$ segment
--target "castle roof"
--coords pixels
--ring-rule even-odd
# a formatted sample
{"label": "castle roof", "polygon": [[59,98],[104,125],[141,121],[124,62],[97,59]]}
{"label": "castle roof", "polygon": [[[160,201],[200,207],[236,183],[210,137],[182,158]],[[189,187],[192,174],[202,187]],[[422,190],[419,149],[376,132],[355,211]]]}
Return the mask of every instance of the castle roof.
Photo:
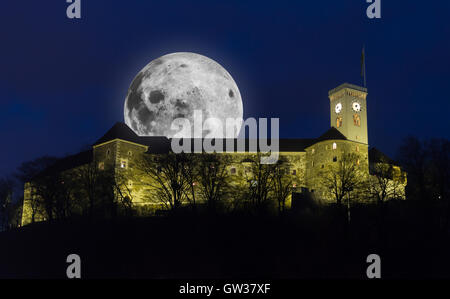
{"label": "castle roof", "polygon": [[92,149],[91,149],[73,155],[67,156],[58,160],[36,176],[34,177],[43,177],[47,175],[62,172],[62,171],[75,168],[79,166],[87,164],[91,162],[93,158],[93,153]]}
{"label": "castle roof", "polygon": [[336,128],[332,127],[319,137],[315,139],[315,142],[318,142],[326,140],[347,140],[347,138],[339,131]]}
{"label": "castle roof", "polygon": [[[165,153],[171,151],[171,141],[173,140],[163,136],[139,136],[130,128],[125,123],[117,122],[108,132],[93,144],[96,145],[115,139],[120,139],[144,145],[149,147],[148,153]],[[318,138],[303,138],[289,139],[283,138],[279,139],[279,150],[282,152],[296,152],[305,151],[306,148],[318,142],[326,140],[348,140],[345,136],[335,128],[333,126]],[[258,152],[260,149],[260,144],[271,144],[271,139],[266,140],[256,140],[257,148]],[[252,139],[244,139],[244,151],[249,151]],[[236,151],[238,147],[238,139],[233,139],[232,141],[233,147]],[[191,139],[191,151],[194,152],[194,144],[196,143],[196,139]],[[225,151],[228,139],[223,139],[223,150]],[[211,141],[214,145],[215,140]],[[181,144],[184,144],[181,139]]]}
{"label": "castle roof", "polygon": [[369,162],[372,163],[386,163],[394,165],[399,166],[399,163],[389,157],[385,154],[381,152],[381,151],[374,147],[373,147],[369,150],[368,155],[369,153]]}

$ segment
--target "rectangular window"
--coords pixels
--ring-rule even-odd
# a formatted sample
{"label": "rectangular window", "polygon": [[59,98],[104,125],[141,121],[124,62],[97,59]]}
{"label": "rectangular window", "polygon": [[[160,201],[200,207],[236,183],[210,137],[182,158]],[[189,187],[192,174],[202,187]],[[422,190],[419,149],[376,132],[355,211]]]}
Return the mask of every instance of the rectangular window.
{"label": "rectangular window", "polygon": [[99,170],[104,170],[104,162],[99,162],[98,167]]}
{"label": "rectangular window", "polygon": [[293,171],[292,169],[292,175],[296,175],[297,173],[295,168]]}
{"label": "rectangular window", "polygon": [[230,173],[234,175],[235,173],[236,175],[236,169],[237,168],[233,167],[230,169]]}
{"label": "rectangular window", "polygon": [[127,165],[126,161],[121,161],[121,168],[126,168],[127,166]]}
{"label": "rectangular window", "polygon": [[337,157],[335,157],[337,156],[333,157],[333,162],[337,162]]}

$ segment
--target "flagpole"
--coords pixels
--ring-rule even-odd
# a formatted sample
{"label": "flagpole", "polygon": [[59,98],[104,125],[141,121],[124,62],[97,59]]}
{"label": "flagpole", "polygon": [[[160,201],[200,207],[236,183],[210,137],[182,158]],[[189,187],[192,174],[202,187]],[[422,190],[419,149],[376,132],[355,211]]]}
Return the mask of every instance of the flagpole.
{"label": "flagpole", "polygon": [[364,85],[365,89],[367,87],[366,82],[366,70],[365,55],[366,57],[365,52],[365,45],[363,45],[362,55],[363,61],[362,60],[363,80]]}

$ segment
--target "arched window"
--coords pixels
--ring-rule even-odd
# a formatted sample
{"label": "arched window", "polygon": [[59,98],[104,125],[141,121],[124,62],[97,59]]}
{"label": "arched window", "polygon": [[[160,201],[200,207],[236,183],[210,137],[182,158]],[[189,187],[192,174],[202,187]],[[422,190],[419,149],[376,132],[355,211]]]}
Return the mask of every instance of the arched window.
{"label": "arched window", "polygon": [[343,122],[342,121],[342,117],[337,117],[336,120],[336,127],[338,128],[342,126]]}
{"label": "arched window", "polygon": [[337,149],[337,144],[335,143],[333,143],[333,147],[332,145],[333,150]]}
{"label": "arched window", "polygon": [[356,126],[360,126],[361,122],[360,120],[360,116],[358,114],[354,114],[353,117],[355,127]]}

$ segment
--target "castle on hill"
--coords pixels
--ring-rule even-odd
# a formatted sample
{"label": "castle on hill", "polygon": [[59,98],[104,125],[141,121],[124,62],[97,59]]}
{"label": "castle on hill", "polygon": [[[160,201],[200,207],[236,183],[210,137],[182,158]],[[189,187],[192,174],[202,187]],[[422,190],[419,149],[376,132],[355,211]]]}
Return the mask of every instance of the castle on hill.
{"label": "castle on hill", "polygon": [[[382,176],[386,183],[384,188],[374,191],[389,194],[387,198],[405,199],[406,174],[397,163],[373,147],[369,149],[367,110],[367,88],[345,83],[329,91],[330,115],[330,129],[317,138],[301,139],[279,139],[279,155],[285,163],[283,170],[291,185],[291,194],[287,201],[287,207],[294,206],[294,199],[299,200],[310,195],[316,200],[323,202],[335,202],[335,193],[340,188],[345,188],[337,183],[334,190],[324,179],[324,175],[329,176],[329,181],[336,180],[337,176],[342,175],[344,164],[350,162],[345,160],[345,155],[352,155],[353,172],[357,172],[357,177],[368,182]],[[149,198],[152,184],[144,182],[149,180],[145,173],[139,170],[139,161],[144,157],[159,157],[171,153],[171,142],[167,137],[147,136],[138,136],[125,123],[116,123],[106,134],[96,141],[89,150],[59,160],[37,177],[44,178],[58,173],[60,177],[81,176],[79,171],[83,169],[95,169],[95,173],[107,172],[112,174],[113,180],[119,178],[126,183],[122,185],[114,184],[119,187],[111,191],[113,201],[119,201],[118,197],[127,194],[128,205],[142,214],[151,214],[167,208],[161,201]],[[49,209],[40,198],[38,179],[25,183],[22,222],[22,226],[37,221],[48,220]],[[246,184],[252,170],[247,158],[256,153],[243,152],[221,153],[230,157],[227,167],[227,178],[234,184]],[[360,196],[373,191],[369,183],[367,189],[357,190],[344,190],[348,196],[351,192]],[[58,182],[63,185],[66,181],[60,178]],[[83,213],[82,206],[78,213]]]}

